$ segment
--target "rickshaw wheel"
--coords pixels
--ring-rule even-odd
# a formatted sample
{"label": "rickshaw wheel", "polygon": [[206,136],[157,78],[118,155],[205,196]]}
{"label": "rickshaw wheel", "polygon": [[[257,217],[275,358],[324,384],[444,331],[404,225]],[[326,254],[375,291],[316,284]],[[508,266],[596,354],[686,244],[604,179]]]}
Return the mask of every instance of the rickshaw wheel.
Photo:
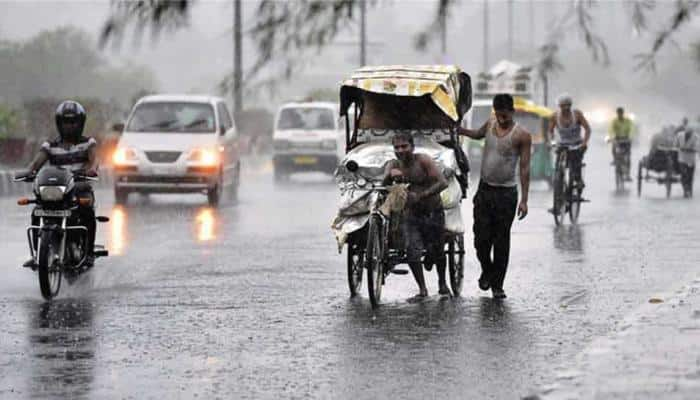
{"label": "rickshaw wheel", "polygon": [[464,246],[464,234],[457,234],[448,242],[448,257],[450,285],[454,296],[459,297],[460,296],[463,284],[464,270],[464,255],[465,251]]}
{"label": "rickshaw wheel", "polygon": [[638,167],[637,185],[637,189],[638,197],[640,197],[642,192],[643,169],[643,164],[640,160]]}
{"label": "rickshaw wheel", "polygon": [[352,297],[358,296],[362,281],[364,257],[364,252],[360,249],[351,241],[349,240],[347,250],[347,272],[348,284],[351,298]]}
{"label": "rickshaw wheel", "polygon": [[369,298],[373,308],[379,307],[383,282],[383,254],[381,233],[382,231],[382,221],[378,216],[374,215],[370,217],[367,241],[367,245],[365,255],[365,262],[367,270],[367,278]]}

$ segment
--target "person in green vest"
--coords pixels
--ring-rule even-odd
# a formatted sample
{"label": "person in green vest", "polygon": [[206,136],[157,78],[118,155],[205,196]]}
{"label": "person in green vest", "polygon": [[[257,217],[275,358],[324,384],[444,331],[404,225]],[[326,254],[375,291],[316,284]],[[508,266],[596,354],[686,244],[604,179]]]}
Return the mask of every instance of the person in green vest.
{"label": "person in green vest", "polygon": [[634,125],[631,119],[627,118],[624,114],[624,109],[621,107],[617,107],[617,116],[611,123],[609,129],[609,136],[613,143],[612,149],[613,165],[615,157],[616,147],[620,146],[624,152],[625,156],[626,168],[627,173],[626,180],[631,181],[630,173],[631,147],[631,139],[634,132]]}

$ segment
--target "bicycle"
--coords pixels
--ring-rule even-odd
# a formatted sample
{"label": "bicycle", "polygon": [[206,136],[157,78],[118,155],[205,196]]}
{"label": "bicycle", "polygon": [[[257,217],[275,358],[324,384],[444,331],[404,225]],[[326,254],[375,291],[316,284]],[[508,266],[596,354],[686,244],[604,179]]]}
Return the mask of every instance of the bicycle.
{"label": "bicycle", "polygon": [[574,160],[572,157],[576,157],[575,152],[581,151],[583,145],[581,144],[571,146],[555,144],[553,146],[556,150],[555,170],[553,180],[553,206],[551,213],[553,214],[556,225],[561,225],[564,221],[565,216],[568,212],[570,220],[573,224],[577,223],[580,213],[580,204],[585,201],[581,196],[583,188],[582,181],[582,175],[584,164],[580,163],[580,171],[576,171],[573,164]]}
{"label": "bicycle", "polygon": [[617,191],[625,191],[625,182],[628,181],[629,173],[631,142],[627,139],[615,139],[613,142],[614,164],[615,170],[615,182]]}

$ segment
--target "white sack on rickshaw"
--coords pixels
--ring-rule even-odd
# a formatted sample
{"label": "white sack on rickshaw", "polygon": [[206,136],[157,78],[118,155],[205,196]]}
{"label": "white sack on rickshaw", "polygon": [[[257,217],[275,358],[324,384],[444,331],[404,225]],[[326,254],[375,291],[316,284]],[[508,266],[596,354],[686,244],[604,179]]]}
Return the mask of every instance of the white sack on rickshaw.
{"label": "white sack on rickshaw", "polygon": [[379,207],[379,211],[386,216],[390,216],[392,212],[397,213],[401,213],[404,209],[406,205],[408,196],[408,184],[394,184],[389,187],[387,196],[383,204]]}

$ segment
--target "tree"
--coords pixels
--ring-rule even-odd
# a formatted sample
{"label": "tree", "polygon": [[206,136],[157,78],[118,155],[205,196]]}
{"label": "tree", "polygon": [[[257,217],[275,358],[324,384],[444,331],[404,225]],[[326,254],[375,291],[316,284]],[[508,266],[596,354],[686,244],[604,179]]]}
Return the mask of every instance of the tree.
{"label": "tree", "polygon": [[[260,0],[255,15],[255,23],[248,33],[255,41],[258,55],[245,80],[250,80],[273,62],[282,71],[282,76],[289,77],[303,64],[308,50],[321,49],[332,41],[342,28],[348,27],[355,22],[356,8],[360,2],[367,1],[371,5],[377,5],[377,0],[298,0],[292,1]],[[163,30],[178,29],[186,25],[194,0],[115,0],[113,13],[105,25],[100,39],[103,45],[112,39],[118,44],[128,26],[133,25],[137,34],[150,27],[155,37]],[[593,0],[573,0],[557,25],[559,29],[576,28],[595,60],[607,64],[609,59],[606,41],[595,33],[592,11],[600,2]],[[674,15],[662,30],[654,36],[649,53],[637,55],[638,67],[654,68],[656,56],[682,27],[688,24],[696,14],[700,2],[696,0],[676,0],[674,4]],[[448,20],[457,4],[457,0],[435,0],[437,7],[431,23],[424,29],[415,34],[417,48],[424,49],[430,45],[439,30],[434,28]],[[638,32],[649,31],[649,15],[655,12],[656,4],[653,0],[632,0],[628,4],[629,16]],[[552,41],[544,44],[550,49],[558,48],[556,36],[552,35]],[[231,85],[229,80],[223,80],[222,89],[229,89]],[[257,85],[270,85],[273,81],[262,79]]]}
{"label": "tree", "polygon": [[63,27],[54,30],[44,31],[25,42],[0,42],[0,100],[16,105],[28,100],[40,97],[66,98],[87,97],[113,98],[122,103],[128,101],[132,94],[139,89],[151,89],[157,86],[155,77],[151,71],[144,67],[130,65],[119,68],[110,65],[101,57],[91,36],[85,32],[72,27]]}

